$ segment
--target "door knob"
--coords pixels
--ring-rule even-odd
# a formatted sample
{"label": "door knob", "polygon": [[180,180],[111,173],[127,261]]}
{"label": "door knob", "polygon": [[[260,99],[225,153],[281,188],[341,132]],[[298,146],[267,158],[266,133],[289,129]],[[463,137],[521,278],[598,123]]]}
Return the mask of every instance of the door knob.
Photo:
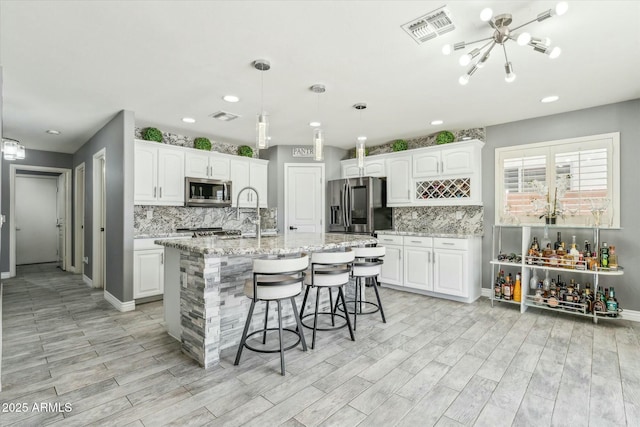
{"label": "door knob", "polygon": [[291,226],[288,228],[291,230],[297,230],[297,227]]}

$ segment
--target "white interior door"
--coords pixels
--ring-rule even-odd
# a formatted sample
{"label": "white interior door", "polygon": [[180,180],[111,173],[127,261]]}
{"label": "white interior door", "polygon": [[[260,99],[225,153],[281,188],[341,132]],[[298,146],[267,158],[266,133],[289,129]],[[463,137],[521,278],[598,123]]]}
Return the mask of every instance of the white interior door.
{"label": "white interior door", "polygon": [[57,177],[43,176],[16,175],[15,182],[15,215],[16,243],[16,265],[52,262],[56,262],[58,258],[57,252],[58,248],[57,205]]}
{"label": "white interior door", "polygon": [[325,199],[324,182],[324,164],[285,164],[285,232],[307,232],[320,233],[324,231],[323,223]]}
{"label": "white interior door", "polygon": [[58,230],[57,257],[57,263],[59,268],[66,270],[65,266],[66,252],[66,193],[65,177],[62,173],[58,178],[57,183],[56,206],[56,214],[57,218],[56,222],[56,226]]}
{"label": "white interior door", "polygon": [[75,271],[79,274],[84,274],[84,226],[85,204],[85,167],[83,162],[80,166],[76,167],[75,192],[75,255]]}
{"label": "white interior door", "polygon": [[106,219],[106,203],[105,199],[106,195],[106,160],[105,151],[104,149],[93,155],[93,234],[92,285],[96,288],[104,288],[105,284],[106,270],[105,266],[106,246],[106,231],[105,227]]}

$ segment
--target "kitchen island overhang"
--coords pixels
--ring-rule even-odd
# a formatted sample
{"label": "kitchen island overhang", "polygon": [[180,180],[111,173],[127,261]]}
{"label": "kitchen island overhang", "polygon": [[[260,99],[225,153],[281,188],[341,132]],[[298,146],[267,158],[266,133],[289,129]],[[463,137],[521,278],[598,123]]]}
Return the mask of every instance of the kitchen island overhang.
{"label": "kitchen island overhang", "polygon": [[[376,244],[378,239],[366,235],[323,233],[288,233],[280,235],[257,238],[229,238],[211,237],[167,240],[159,239],[154,242],[165,247],[164,309],[166,326],[169,334],[182,342],[182,351],[206,368],[217,365],[220,359],[220,351],[239,344],[250,301],[244,294],[244,281],[251,278],[253,258],[292,256],[303,252],[336,251],[346,248]],[[293,316],[291,312],[283,311],[285,319]],[[256,314],[256,324],[260,322]]]}

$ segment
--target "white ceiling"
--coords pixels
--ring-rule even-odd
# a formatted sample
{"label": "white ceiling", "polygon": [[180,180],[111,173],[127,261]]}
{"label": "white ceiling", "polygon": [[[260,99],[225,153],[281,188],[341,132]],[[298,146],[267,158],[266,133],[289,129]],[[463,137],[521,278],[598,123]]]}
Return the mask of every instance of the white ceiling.
{"label": "white ceiling", "polygon": [[[445,4],[429,1],[0,1],[0,60],[4,76],[3,136],[20,140],[27,148],[73,153],[121,108],[135,112],[137,126],[153,125],[166,131],[236,143],[254,143],[255,116],[260,110],[260,74],[251,63],[261,58],[271,61],[272,69],[264,73],[264,104],[271,120],[272,145],[310,145],[312,130],[307,123],[320,115],[328,145],[350,148],[358,135],[365,134],[370,145],[437,132],[497,124],[638,98],[640,94],[640,1],[571,1],[566,15],[531,24],[526,29],[537,37],[548,36],[564,53],[555,60],[509,41],[506,50],[518,76],[514,84],[504,82],[504,55],[495,48],[485,68],[477,71],[467,86],[460,86],[457,78],[467,70],[457,64],[461,52],[444,57],[440,50],[444,44],[490,37],[491,29],[479,20],[479,12],[488,5],[497,13],[513,13],[513,27],[536,17],[538,13],[554,7],[555,1],[449,1],[448,6],[457,30],[419,46],[399,26]],[[220,109],[241,115],[237,120],[226,123],[207,117]],[[324,83],[328,92],[318,96],[308,89],[313,83]],[[552,93],[561,96],[557,103],[543,104],[538,100]],[[242,101],[231,105],[220,98],[226,94],[237,94]],[[358,102],[367,102],[368,108],[361,114],[351,107]],[[46,134],[47,128],[61,130],[59,137]],[[187,115],[198,121],[187,125],[180,120]],[[444,119],[444,125],[430,126],[433,119]]]}

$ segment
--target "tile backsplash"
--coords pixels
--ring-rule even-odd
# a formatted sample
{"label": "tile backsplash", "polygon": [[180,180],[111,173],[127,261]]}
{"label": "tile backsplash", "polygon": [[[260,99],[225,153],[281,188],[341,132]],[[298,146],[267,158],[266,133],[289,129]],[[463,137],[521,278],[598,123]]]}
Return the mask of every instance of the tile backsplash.
{"label": "tile backsplash", "polygon": [[[157,206],[135,205],[134,210],[134,233],[149,235],[175,232],[176,228],[209,227],[221,227],[225,229],[240,229],[243,233],[255,232],[255,225],[251,222],[255,216],[255,209],[247,208],[241,208],[239,221],[236,217],[236,208],[223,208],[185,207],[173,206]],[[262,230],[275,229],[277,225],[277,208],[262,208],[260,212]]]}
{"label": "tile backsplash", "polygon": [[481,236],[483,235],[483,206],[443,206],[441,207],[405,207],[393,208],[393,217],[394,229],[397,231],[408,231],[434,233],[459,234],[467,234]]}

